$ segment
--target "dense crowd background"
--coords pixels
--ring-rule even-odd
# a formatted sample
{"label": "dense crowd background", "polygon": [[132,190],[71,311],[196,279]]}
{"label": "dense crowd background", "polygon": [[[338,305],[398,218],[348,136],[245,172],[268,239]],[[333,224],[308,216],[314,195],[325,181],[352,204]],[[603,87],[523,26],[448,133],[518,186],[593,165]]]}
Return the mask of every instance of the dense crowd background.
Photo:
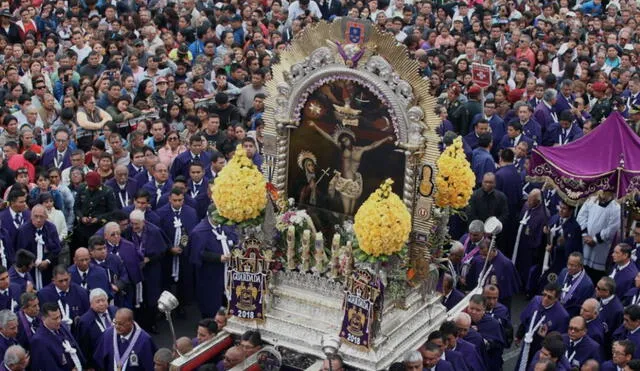
{"label": "dense crowd background", "polygon": [[[345,16],[370,20],[380,31],[391,33],[419,63],[421,75],[431,83],[431,93],[438,98],[440,147],[461,135],[478,184],[464,220],[453,220],[450,233],[456,240],[449,253],[450,271],[443,275],[443,302],[449,309],[484,277],[485,293],[472,297],[468,310],[430,335],[418,352],[410,352],[395,369],[501,369],[503,349],[533,335],[518,369],[640,370],[640,279],[636,265],[640,228],[630,227],[630,236],[621,235],[619,206],[608,193],[599,194],[577,210],[561,201],[556,191],[525,180],[531,148],[567,144],[589,133],[613,111],[619,111],[637,133],[640,128],[640,1],[526,1],[306,0],[192,1],[21,0],[0,2],[0,194],[5,200],[0,216],[0,349],[6,370],[39,370],[104,369],[164,369],[176,354],[167,348],[158,351],[147,333],[153,333],[158,315],[155,304],[163,288],[174,291],[184,306],[196,302],[202,316],[195,340],[181,339],[173,346],[183,350],[211,338],[224,326],[222,276],[228,253],[222,246],[236,238],[232,230],[219,228],[210,218],[209,186],[240,144],[258,167],[262,165],[264,85],[271,77],[270,69],[294,37],[312,24]],[[261,347],[260,333],[248,333],[218,361],[217,369],[230,369]],[[496,215],[506,226],[491,254],[481,221]],[[471,82],[472,63],[492,66],[492,85],[483,90]],[[520,325],[514,329],[510,311],[511,297],[522,292],[533,300],[520,316]],[[544,251],[551,252],[551,267],[542,272]],[[340,357],[330,360],[333,371],[343,368]],[[490,275],[479,277],[488,255]]]}

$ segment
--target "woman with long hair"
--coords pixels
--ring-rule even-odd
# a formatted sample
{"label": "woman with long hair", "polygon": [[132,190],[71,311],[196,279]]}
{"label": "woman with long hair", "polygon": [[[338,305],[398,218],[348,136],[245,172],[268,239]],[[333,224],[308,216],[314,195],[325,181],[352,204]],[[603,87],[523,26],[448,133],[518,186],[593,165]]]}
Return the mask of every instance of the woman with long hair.
{"label": "woman with long hair", "polygon": [[171,130],[167,135],[167,139],[166,143],[163,147],[158,150],[158,157],[160,161],[170,168],[173,162],[177,156],[187,150],[186,146],[181,143],[179,134],[176,130]]}

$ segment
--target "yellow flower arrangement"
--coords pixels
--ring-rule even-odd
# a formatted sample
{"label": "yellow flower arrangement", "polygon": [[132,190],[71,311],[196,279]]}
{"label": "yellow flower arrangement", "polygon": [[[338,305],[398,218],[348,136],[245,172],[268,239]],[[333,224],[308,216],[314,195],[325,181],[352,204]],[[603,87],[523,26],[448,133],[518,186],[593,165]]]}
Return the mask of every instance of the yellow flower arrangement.
{"label": "yellow flower arrangement", "polygon": [[436,205],[440,207],[450,207],[456,209],[460,209],[467,206],[473,191],[475,180],[475,176],[464,153],[461,137],[457,137],[452,144],[446,148],[437,161],[438,173],[436,180],[436,187],[437,191],[435,197]]}
{"label": "yellow flower arrangement", "polygon": [[401,199],[390,189],[394,181],[388,178],[361,206],[355,215],[353,228],[357,238],[358,248],[368,255],[375,258],[393,255],[401,251],[405,246],[411,230],[411,216]]}
{"label": "yellow flower arrangement", "polygon": [[223,217],[234,223],[240,223],[257,218],[261,215],[265,208],[267,202],[266,191],[266,182],[262,174],[247,156],[245,151],[240,144],[236,149],[235,154],[228,164],[222,169],[212,186],[212,197],[217,209],[218,214]]}

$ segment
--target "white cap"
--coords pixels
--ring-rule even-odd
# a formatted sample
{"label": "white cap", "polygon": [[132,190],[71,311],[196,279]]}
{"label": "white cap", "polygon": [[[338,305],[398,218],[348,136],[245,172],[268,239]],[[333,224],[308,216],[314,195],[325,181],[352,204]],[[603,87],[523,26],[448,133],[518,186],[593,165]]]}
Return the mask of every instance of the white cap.
{"label": "white cap", "polygon": [[572,11],[568,11],[566,14],[566,17],[574,17],[574,18],[576,17],[576,13]]}

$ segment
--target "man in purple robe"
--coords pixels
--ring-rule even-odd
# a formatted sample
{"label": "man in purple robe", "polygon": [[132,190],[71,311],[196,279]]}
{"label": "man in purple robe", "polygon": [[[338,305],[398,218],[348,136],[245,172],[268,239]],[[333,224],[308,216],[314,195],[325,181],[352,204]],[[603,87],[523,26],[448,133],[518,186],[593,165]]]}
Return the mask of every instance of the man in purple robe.
{"label": "man in purple robe", "polygon": [[479,255],[473,258],[467,279],[468,287],[474,287],[477,285],[485,265],[485,260],[489,260],[486,266],[485,282],[482,282],[481,286],[488,284],[496,285],[499,289],[499,301],[508,308],[510,308],[512,296],[519,292],[520,284],[519,277],[514,265],[509,259],[502,254],[503,253],[494,247],[489,254],[489,241],[486,239],[480,242]]}
{"label": "man in purple robe", "polygon": [[464,142],[474,151],[478,146],[479,138],[482,134],[489,133],[489,122],[486,120],[481,118],[474,124],[473,128],[474,130],[469,132],[468,134],[463,137]]}
{"label": "man in purple robe", "polygon": [[620,243],[614,247],[612,254],[611,254],[614,265],[610,274],[608,275],[616,282],[616,296],[619,298],[623,298],[628,291],[633,288],[635,276],[638,274],[638,270],[635,264],[631,261],[632,247],[625,243]]}
{"label": "man in purple robe", "polygon": [[106,292],[111,294],[111,289],[108,276],[105,270],[98,267],[92,264],[89,250],[85,248],[79,248],[75,251],[74,258],[74,264],[68,268],[72,282],[79,285],[88,292],[96,288],[100,288]]}
{"label": "man in purple robe", "polygon": [[[542,124],[534,117],[532,117],[532,108],[524,102],[516,102],[514,105],[514,109],[517,114],[517,122],[521,125],[522,134],[531,140],[529,151],[541,143],[543,131]],[[506,119],[505,119],[506,122],[512,122]]]}
{"label": "man in purple robe", "polygon": [[[187,183],[188,183],[187,179],[180,175],[173,180],[172,190],[177,189],[186,194],[187,188]],[[156,211],[169,203],[169,199],[171,192],[167,192],[162,195],[156,206]],[[195,209],[196,205],[194,200],[185,197],[184,205],[187,205]]]}
{"label": "man in purple robe", "polygon": [[612,348],[612,352],[613,356],[612,359],[601,364],[600,370],[605,371],[614,371],[625,370],[628,363],[634,358],[634,354],[637,347],[640,346],[639,344],[635,344],[628,340],[620,340],[614,342]]}
{"label": "man in purple robe", "polygon": [[9,273],[5,267],[0,265],[0,310],[5,309],[11,310],[12,312],[17,310],[19,305],[19,300],[21,293],[20,286],[17,284],[10,281]]}
{"label": "man in purple robe", "polygon": [[5,247],[6,251],[7,265],[13,264],[13,251],[19,250],[15,243],[18,230],[22,225],[29,222],[30,218],[30,211],[27,207],[27,195],[22,189],[12,189],[7,197],[8,207],[0,212],[0,225],[5,230],[7,235]]}
{"label": "man in purple robe", "polygon": [[484,365],[488,368],[488,363],[487,344],[481,334],[476,331],[472,326],[471,316],[464,312],[459,312],[454,319],[455,324],[458,330],[457,338],[467,342],[473,345],[478,353]]}
{"label": "man in purple robe", "polygon": [[198,134],[194,134],[189,139],[189,151],[186,151],[178,155],[175,159],[171,167],[171,178],[174,179],[180,175],[189,180],[190,174],[190,165],[193,163],[200,163],[203,169],[208,167],[211,161],[209,153],[205,152],[206,143],[203,139],[202,135]]}
{"label": "man in purple robe", "polygon": [[560,112],[558,118],[559,122],[551,124],[545,133],[543,138],[542,145],[547,146],[566,145],[582,137],[583,133],[582,129],[575,123],[575,119],[570,110]]}
{"label": "man in purple robe", "polygon": [[66,326],[71,326],[74,321],[89,309],[89,297],[88,292],[77,284],[71,282],[70,276],[64,266],[58,265],[53,270],[53,277],[51,283],[38,292],[38,297],[41,303],[53,303],[57,305],[62,316],[62,320]]}
{"label": "man in purple robe", "polygon": [[531,297],[535,294],[538,278],[531,274],[533,266],[541,266],[544,254],[546,243],[543,230],[547,223],[547,215],[542,200],[541,190],[537,189],[533,189],[529,194],[526,202],[520,214],[519,223],[512,258],[520,275],[521,281],[525,286],[527,294]]}
{"label": "man in purple robe", "polygon": [[84,361],[84,357],[76,341],[66,326],[62,326],[62,315],[57,304],[53,303],[44,303],[42,307],[42,324],[37,330],[31,341],[31,370],[36,371],[68,371],[80,369]]}
{"label": "man in purple robe", "polygon": [[213,219],[214,206],[211,206],[208,211],[208,218],[202,220],[192,231],[189,241],[190,263],[194,265],[196,282],[196,297],[202,318],[213,317],[221,307],[226,288],[225,286],[227,266],[230,256],[230,252],[238,238],[232,227],[218,225]]}
{"label": "man in purple robe", "polygon": [[[533,328],[532,321],[534,324],[541,323],[540,331],[546,333],[554,331],[565,333],[567,330],[570,317],[560,302],[560,298],[562,291],[560,287],[554,283],[549,283],[544,287],[542,295],[534,297],[529,303],[520,316],[520,324],[516,332],[516,344],[520,344],[528,331]],[[542,338],[537,330],[533,335],[533,340],[529,348],[529,354],[525,356],[528,360],[532,360],[532,355],[539,350],[541,346]],[[523,361],[521,353],[519,363]]]}
{"label": "man in purple robe", "polygon": [[565,355],[572,367],[581,367],[582,364],[589,359],[594,359],[601,363],[603,359],[603,355],[601,345],[596,342],[587,335],[587,325],[585,319],[577,315],[570,320],[568,328],[568,333],[562,335],[566,350]]}
{"label": "man in purple robe", "polygon": [[30,222],[26,223],[20,227],[18,231],[20,238],[16,239],[17,243],[16,245],[17,249],[24,249],[33,253],[36,257],[35,266],[32,273],[34,277],[36,285],[36,289],[41,289],[51,278],[52,265],[57,264],[58,255],[61,249],[60,240],[55,225],[47,220],[47,213],[43,205],[35,205],[32,210]]}
{"label": "man in purple robe", "polygon": [[164,277],[165,287],[170,288],[175,287],[172,291],[177,297],[180,303],[178,310],[179,313],[184,313],[184,309],[183,305],[188,303],[192,299],[193,275],[193,270],[189,260],[189,253],[187,249],[191,233],[199,221],[197,217],[196,212],[191,206],[184,205],[185,197],[184,193],[179,188],[173,188],[169,196],[169,203],[161,207],[157,211],[161,221],[159,226],[166,234],[169,240],[170,248],[164,263],[166,268]]}
{"label": "man in purple robe", "polygon": [[551,246],[546,247],[551,249],[551,260],[549,270],[553,273],[559,274],[566,266],[569,256],[572,252],[582,252],[582,231],[574,215],[574,208],[561,200],[558,209],[558,213],[550,217],[548,223],[548,231],[551,236]]}
{"label": "man in purple robe", "polygon": [[616,289],[616,283],[612,278],[605,276],[600,279],[596,285],[596,297],[600,302],[600,309],[599,316],[605,326],[605,344],[610,345],[609,339],[612,333],[623,323],[623,312],[624,308],[619,298],[615,295]]}
{"label": "man in purple robe", "polygon": [[[169,243],[166,236],[161,229],[154,225],[145,221],[144,214],[138,210],[133,210],[130,215],[130,226],[125,233],[134,245],[138,253],[143,256],[142,273],[144,278],[143,283],[144,302],[141,311],[142,316],[141,323],[144,328],[151,332],[155,332],[155,322],[157,310],[157,301],[162,291],[162,261],[169,246]],[[156,169],[161,169],[160,164]]]}
{"label": "man in purple robe", "polygon": [[115,371],[125,369],[131,371],[144,371],[154,369],[153,356],[157,349],[152,339],[134,320],[134,314],[130,309],[122,308],[115,313],[115,320],[112,327],[108,328],[102,335],[97,345],[93,357],[98,369],[108,371]]}
{"label": "man in purple robe", "polygon": [[152,197],[148,190],[141,189],[135,194],[133,204],[123,208],[122,211],[128,215],[134,210],[139,210],[143,212],[145,217],[145,220],[157,226],[160,224],[160,218],[155,211],[151,210],[151,199]]}
{"label": "man in purple robe", "polygon": [[624,296],[622,301],[625,306],[636,304],[640,304],[640,272],[638,272],[634,279],[634,286],[630,289],[627,292]]}
{"label": "man in purple robe", "polygon": [[92,356],[95,353],[96,347],[104,332],[111,327],[117,308],[113,306],[109,306],[107,293],[103,290],[99,288],[91,290],[90,294],[90,309],[80,317],[77,328],[76,337],[81,347],[82,352],[86,355],[88,368],[97,368]]}
{"label": "man in purple robe", "polygon": [[126,165],[117,165],[114,170],[114,178],[110,179],[105,182],[105,186],[111,188],[115,197],[118,208],[122,209],[132,204],[135,195],[138,189],[138,184],[134,179],[129,177],[129,171]]}
{"label": "man in purple robe", "polygon": [[[629,306],[624,309],[624,320],[622,325],[615,330],[612,336],[613,340],[628,340],[636,344],[640,344],[640,305],[635,304]],[[635,350],[633,357],[635,359],[640,359],[640,345]]]}
{"label": "man in purple robe", "polygon": [[447,361],[442,359],[442,352],[440,346],[430,342],[426,342],[419,350],[423,358],[423,370],[432,371],[453,371],[454,369],[451,364]]}
{"label": "man in purple robe", "polygon": [[505,339],[507,342],[507,347],[510,347],[513,338],[514,332],[509,309],[504,305],[498,301],[499,297],[499,288],[495,285],[489,284],[483,287],[483,295],[485,299],[486,309],[486,313],[500,322],[505,334]]}
{"label": "man in purple robe", "polygon": [[516,219],[521,209],[523,185],[522,179],[514,164],[515,154],[513,150],[509,148],[506,148],[499,152],[499,168],[495,171],[496,181],[496,188],[504,193],[507,198],[510,218]]}
{"label": "man in purple robe", "polygon": [[209,181],[205,178],[204,167],[200,164],[196,163],[192,163],[189,168],[190,179],[187,184],[187,190],[185,194],[185,200],[193,202],[195,204],[195,208],[198,221],[202,220],[206,216],[206,212],[211,202],[208,192],[209,188]]}
{"label": "man in purple robe", "polygon": [[447,311],[451,310],[456,305],[463,299],[465,295],[459,290],[454,287],[454,283],[453,278],[450,274],[446,273],[443,275],[442,292],[442,304],[446,307]]}
{"label": "man in purple robe", "polygon": [[105,239],[101,236],[92,236],[88,242],[91,259],[91,263],[98,268],[104,270],[108,278],[109,286],[108,294],[114,298],[114,303],[118,306],[124,306],[126,291],[129,287],[130,283],[126,268],[122,260],[119,255],[108,253]]}
{"label": "man in purple robe", "polygon": [[555,366],[555,370],[560,371],[570,371],[571,367],[564,354],[566,350],[561,334],[557,332],[548,333],[543,340],[541,348],[534,356],[531,360],[528,371],[533,371],[538,370],[535,366],[541,362],[549,362]]}
{"label": "man in purple robe", "polygon": [[33,277],[30,272],[33,268],[35,260],[35,255],[28,251],[23,249],[16,252],[14,265],[9,268],[9,277],[12,283],[17,284],[20,288],[20,294],[21,294],[34,287],[34,282]]}
{"label": "man in purple robe", "polygon": [[142,264],[144,256],[136,248],[133,243],[122,237],[120,227],[116,222],[110,222],[105,225],[105,238],[107,245],[108,254],[112,254],[118,256],[122,261],[125,268],[130,283],[125,290],[127,291],[124,301],[124,306],[130,308],[139,307],[143,301],[143,284]]}
{"label": "man in purple robe", "polygon": [[487,370],[486,365],[474,345],[462,339],[458,338],[458,329],[455,323],[451,321],[448,321],[441,324],[440,328],[440,332],[447,350],[456,352],[463,355],[463,361],[466,367],[470,371],[483,371]]}
{"label": "man in purple robe", "polygon": [[557,279],[562,288],[562,292],[560,301],[569,315],[573,317],[579,314],[582,303],[587,299],[593,296],[594,290],[594,285],[584,269],[583,255],[579,252],[572,252],[569,257],[566,268],[562,270]]}
{"label": "man in purple robe", "polygon": [[[557,114],[553,110],[553,106],[555,105],[557,98],[557,91],[554,89],[548,89],[544,92],[542,101],[536,106],[533,114],[533,118],[540,124],[542,130],[542,134],[554,123],[558,122]],[[538,139],[538,143],[542,142],[542,138]]]}
{"label": "man in purple robe", "polygon": [[18,320],[18,341],[24,348],[29,349],[31,340],[37,329],[41,324],[39,300],[36,294],[28,292],[21,295],[20,301],[21,309],[17,312]]}
{"label": "man in purple robe", "polygon": [[486,314],[486,301],[482,295],[476,294],[471,297],[467,308],[467,312],[471,318],[472,323],[483,338],[486,344],[487,353],[488,357],[487,362],[487,368],[493,370],[501,370],[503,363],[502,354],[507,345],[507,341],[504,337],[504,331],[498,320]]}
{"label": "man in purple robe", "polygon": [[441,349],[442,359],[450,363],[455,370],[468,371],[468,368],[464,360],[463,356],[460,352],[448,349],[446,345],[445,340],[442,334],[439,330],[435,330],[428,335],[428,342],[438,345]]}
{"label": "man in purple robe", "polygon": [[556,98],[556,102],[552,109],[558,114],[566,110],[570,110],[573,108],[573,104],[575,100],[575,96],[573,93],[573,80],[569,79],[564,79],[559,85],[560,90],[559,91]]}
{"label": "man in purple robe", "polygon": [[15,313],[8,309],[0,310],[0,354],[4,355],[6,351],[10,346],[19,344],[17,339],[18,329],[18,319]]}
{"label": "man in purple robe", "polygon": [[152,209],[155,210],[158,202],[163,195],[171,191],[173,185],[173,181],[169,178],[169,174],[167,166],[163,163],[159,162],[154,165],[152,169],[153,179],[147,183],[142,186],[142,189],[147,190],[151,196],[150,204]]}
{"label": "man in purple robe", "polygon": [[604,335],[605,327],[603,323],[598,316],[600,309],[600,304],[597,300],[593,298],[589,298],[583,302],[581,307],[580,314],[581,317],[584,318],[587,324],[587,335],[599,344],[603,344],[605,340]]}

